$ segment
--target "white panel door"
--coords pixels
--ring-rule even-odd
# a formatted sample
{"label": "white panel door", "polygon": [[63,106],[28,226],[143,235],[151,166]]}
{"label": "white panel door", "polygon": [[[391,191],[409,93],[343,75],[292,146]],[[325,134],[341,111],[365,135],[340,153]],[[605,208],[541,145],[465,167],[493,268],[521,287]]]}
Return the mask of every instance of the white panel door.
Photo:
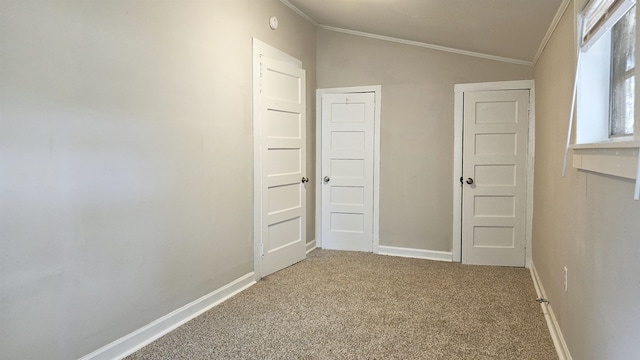
{"label": "white panel door", "polygon": [[506,91],[464,92],[463,177],[462,252],[462,262],[469,264],[511,266],[525,266],[525,243],[528,129],[529,115],[529,90],[510,90]]}
{"label": "white panel door", "polygon": [[371,252],[373,248],[373,187],[374,117],[375,106],[373,93],[355,93],[351,94],[322,94],[322,179],[322,247],[328,249],[363,251]]}
{"label": "white panel door", "polygon": [[262,166],[262,275],[265,276],[302,260],[306,257],[305,229],[306,225],[306,200],[305,188],[306,184],[305,129],[305,71],[290,64],[274,60],[263,56],[261,60],[261,108],[262,130],[261,140]]}

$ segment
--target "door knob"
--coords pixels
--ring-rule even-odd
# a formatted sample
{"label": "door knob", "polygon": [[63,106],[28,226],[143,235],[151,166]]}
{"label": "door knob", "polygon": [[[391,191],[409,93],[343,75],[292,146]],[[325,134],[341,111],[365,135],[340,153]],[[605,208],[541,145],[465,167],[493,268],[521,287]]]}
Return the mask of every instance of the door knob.
{"label": "door knob", "polygon": [[309,182],[309,178],[307,177],[302,177],[302,183],[305,183]]}
{"label": "door knob", "polygon": [[328,183],[330,181],[330,177],[328,176],[326,176],[323,178],[324,182]]}
{"label": "door knob", "polygon": [[466,183],[470,185],[474,183],[474,180],[472,178],[468,178],[466,181]]}

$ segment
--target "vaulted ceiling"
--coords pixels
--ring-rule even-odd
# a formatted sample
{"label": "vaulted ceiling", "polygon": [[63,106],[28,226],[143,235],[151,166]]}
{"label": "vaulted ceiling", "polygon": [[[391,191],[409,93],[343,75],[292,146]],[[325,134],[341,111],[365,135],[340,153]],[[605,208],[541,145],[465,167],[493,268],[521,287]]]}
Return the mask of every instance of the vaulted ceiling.
{"label": "vaulted ceiling", "polygon": [[297,8],[319,25],[379,35],[485,54],[532,62],[547,31],[563,1],[559,0],[280,0]]}

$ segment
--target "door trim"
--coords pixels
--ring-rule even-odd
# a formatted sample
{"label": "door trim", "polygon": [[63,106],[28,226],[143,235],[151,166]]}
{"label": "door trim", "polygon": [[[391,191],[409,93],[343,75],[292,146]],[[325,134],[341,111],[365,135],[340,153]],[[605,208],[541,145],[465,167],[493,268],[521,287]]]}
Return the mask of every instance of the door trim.
{"label": "door trim", "polygon": [[322,106],[322,94],[367,93],[374,93],[375,110],[374,119],[374,147],[373,170],[374,174],[373,185],[373,244],[372,248],[374,253],[379,253],[379,202],[380,156],[380,144],[381,94],[381,85],[318,89],[316,91],[316,175],[317,179],[316,184],[316,241],[317,247],[322,247],[322,196],[321,198],[322,184],[321,178],[322,170]]}
{"label": "door trim", "polygon": [[253,228],[254,276],[256,282],[262,278],[262,254],[261,250],[262,240],[261,236],[262,222],[262,162],[261,145],[262,127],[260,103],[260,55],[264,55],[272,59],[289,63],[301,69],[303,63],[299,60],[255,38],[252,38],[252,44],[253,48],[252,55],[252,107],[253,129]]}
{"label": "door trim", "polygon": [[533,80],[461,84],[454,85],[455,98],[454,121],[454,152],[453,187],[453,242],[452,250],[454,262],[461,262],[462,248],[462,187],[459,180],[462,175],[463,145],[463,118],[464,92],[479,91],[518,90],[529,90],[530,112],[529,110],[527,173],[525,236],[525,267],[529,269],[531,262],[531,241],[532,235],[533,201],[534,162],[535,154],[535,85]]}

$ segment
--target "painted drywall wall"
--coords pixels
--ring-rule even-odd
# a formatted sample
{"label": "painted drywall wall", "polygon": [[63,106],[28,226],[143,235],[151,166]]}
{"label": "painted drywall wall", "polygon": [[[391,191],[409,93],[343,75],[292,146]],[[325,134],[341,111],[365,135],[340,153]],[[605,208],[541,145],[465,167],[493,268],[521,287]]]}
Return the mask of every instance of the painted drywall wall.
{"label": "painted drywall wall", "polygon": [[[640,308],[637,301],[640,297],[640,245],[640,202],[633,201],[633,181],[600,174],[576,170],[570,159],[566,177],[561,176],[564,149],[569,116],[575,65],[575,44],[574,19],[576,6],[570,5],[535,67],[536,95],[536,153],[532,250],[534,263],[573,359],[589,360],[604,359],[636,359],[640,353]],[[564,291],[564,265],[568,270],[568,292]]]}
{"label": "painted drywall wall", "polygon": [[452,251],[452,189],[454,130],[454,84],[532,79],[534,70],[530,67],[487,60],[356,36],[319,29],[317,44],[317,80],[319,88],[341,87],[382,84],[380,191],[380,245],[439,251]]}
{"label": "painted drywall wall", "polygon": [[[81,357],[226,284],[253,270],[252,191],[252,36],[258,38],[302,60],[307,76],[309,149],[313,149],[315,125],[315,28],[275,0],[183,1],[8,1],[0,3],[0,359],[71,359]],[[268,29],[268,17],[278,15],[281,24],[277,32]],[[308,202],[312,210],[315,197],[311,190]],[[314,233],[311,209],[309,233]],[[307,155],[313,170],[314,153]]]}

